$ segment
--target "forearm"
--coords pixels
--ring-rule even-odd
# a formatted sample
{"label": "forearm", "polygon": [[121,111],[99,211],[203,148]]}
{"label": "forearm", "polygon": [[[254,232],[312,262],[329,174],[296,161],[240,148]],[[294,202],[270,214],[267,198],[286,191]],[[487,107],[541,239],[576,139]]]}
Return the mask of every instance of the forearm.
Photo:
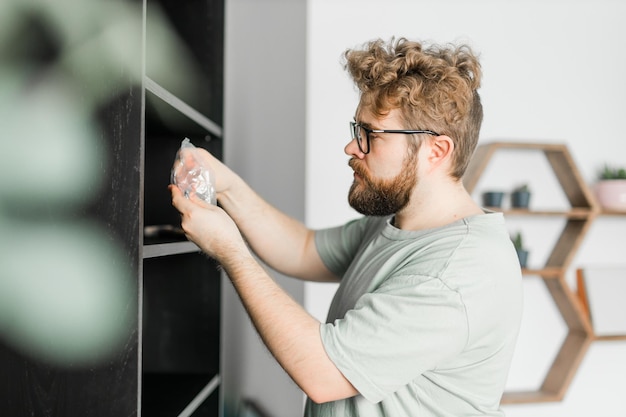
{"label": "forearm", "polygon": [[254,252],[269,266],[286,275],[310,280],[323,281],[332,281],[337,279],[323,265],[315,247],[314,238],[314,232],[298,221],[288,216],[271,205],[264,200],[242,180],[238,178],[231,186],[228,191],[218,194],[219,203],[236,223],[239,229]]}
{"label": "forearm", "polygon": [[311,316],[283,290],[273,280],[249,254],[235,254],[231,252],[227,259],[222,260],[222,265],[230,278],[263,341],[277,360],[294,381],[313,401],[324,402],[349,397],[357,394],[356,390],[345,378],[327,356],[320,337],[320,322]]}
{"label": "forearm", "polygon": [[[188,199],[177,186],[170,186],[173,204],[181,214],[181,226],[187,237],[220,263],[233,283],[256,328],[269,349],[292,378],[314,401],[328,401],[354,395],[354,389],[338,370],[326,355],[320,336],[320,323],[311,316],[274,282],[252,255],[241,233],[241,228],[252,235],[257,249],[267,245],[270,249],[289,252],[289,245],[304,239],[305,227],[296,225],[265,203],[242,182],[231,177],[230,186],[225,188],[237,191],[238,199],[222,198],[224,209],[203,202],[193,195]],[[288,267],[304,275],[330,275],[313,247],[313,252],[306,252],[299,261],[304,265],[299,270],[297,264],[287,262]],[[278,229],[283,236],[279,239],[272,238],[274,229]],[[265,220],[272,225],[268,229],[263,218],[270,216]],[[264,255],[269,252],[260,250]],[[282,239],[288,242],[286,247]],[[306,246],[300,241],[299,246]],[[296,255],[292,252],[288,257]]]}

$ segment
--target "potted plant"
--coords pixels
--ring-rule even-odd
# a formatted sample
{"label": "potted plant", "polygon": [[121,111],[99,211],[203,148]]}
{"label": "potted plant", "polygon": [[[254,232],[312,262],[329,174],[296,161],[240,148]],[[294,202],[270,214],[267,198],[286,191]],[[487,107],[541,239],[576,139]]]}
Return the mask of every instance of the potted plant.
{"label": "potted plant", "polygon": [[531,193],[527,184],[522,184],[514,189],[511,195],[511,206],[514,208],[528,208],[530,200]]}
{"label": "potted plant", "polygon": [[482,194],[483,202],[483,207],[500,208],[504,197],[504,191],[487,191]]}
{"label": "potted plant", "polygon": [[605,165],[599,176],[599,179],[595,186],[595,192],[600,204],[605,210],[626,212],[626,168],[615,168]]}
{"label": "potted plant", "polygon": [[513,243],[515,249],[519,260],[521,268],[526,268],[528,259],[529,251],[524,247],[523,240],[521,232],[517,232],[511,239]]}

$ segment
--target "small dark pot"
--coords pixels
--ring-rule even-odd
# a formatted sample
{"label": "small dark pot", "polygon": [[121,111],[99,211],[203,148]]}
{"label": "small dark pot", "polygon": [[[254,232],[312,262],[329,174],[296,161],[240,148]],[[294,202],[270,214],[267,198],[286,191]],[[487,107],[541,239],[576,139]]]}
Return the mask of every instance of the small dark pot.
{"label": "small dark pot", "polygon": [[516,191],[511,194],[511,206],[515,208],[528,208],[530,200],[531,193],[526,191]]}
{"label": "small dark pot", "polygon": [[522,268],[526,268],[529,254],[530,253],[526,250],[516,250],[520,265]]}
{"label": "small dark pot", "polygon": [[504,195],[504,192],[486,192],[482,194],[483,200],[483,206],[486,207],[501,207]]}

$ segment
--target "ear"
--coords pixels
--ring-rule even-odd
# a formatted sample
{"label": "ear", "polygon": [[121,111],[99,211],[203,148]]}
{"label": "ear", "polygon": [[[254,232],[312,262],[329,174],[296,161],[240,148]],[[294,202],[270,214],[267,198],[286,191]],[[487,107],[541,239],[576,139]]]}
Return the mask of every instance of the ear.
{"label": "ear", "polygon": [[447,163],[451,160],[452,154],[454,150],[454,143],[451,138],[445,135],[441,135],[439,136],[430,138],[429,149],[428,161],[432,168],[435,168]]}

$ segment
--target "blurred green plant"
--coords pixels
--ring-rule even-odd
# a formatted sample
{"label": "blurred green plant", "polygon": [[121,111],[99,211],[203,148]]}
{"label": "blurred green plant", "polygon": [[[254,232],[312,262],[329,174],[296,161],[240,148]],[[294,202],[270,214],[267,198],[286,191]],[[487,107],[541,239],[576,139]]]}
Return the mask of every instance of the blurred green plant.
{"label": "blurred green plant", "polygon": [[605,165],[601,172],[599,176],[601,180],[625,179],[626,179],[626,168],[620,168],[612,167]]}
{"label": "blurred green plant", "polygon": [[520,232],[516,232],[511,238],[512,241],[515,249],[519,251],[525,250],[522,233]]}
{"label": "blurred green plant", "polygon": [[[143,9],[138,3],[110,0],[3,0],[0,5],[0,341],[22,352],[57,365],[90,366],[111,356],[127,339],[136,309],[135,277],[121,243],[112,239],[105,225],[84,215],[84,207],[95,200],[108,178],[104,168],[107,164],[105,148],[96,112],[118,95],[143,82],[144,52],[141,36],[145,22]],[[160,45],[152,50],[150,72],[161,79],[185,79],[187,89],[195,88],[191,60],[162,15],[155,10],[148,23]],[[179,77],[188,70],[190,77]]]}

